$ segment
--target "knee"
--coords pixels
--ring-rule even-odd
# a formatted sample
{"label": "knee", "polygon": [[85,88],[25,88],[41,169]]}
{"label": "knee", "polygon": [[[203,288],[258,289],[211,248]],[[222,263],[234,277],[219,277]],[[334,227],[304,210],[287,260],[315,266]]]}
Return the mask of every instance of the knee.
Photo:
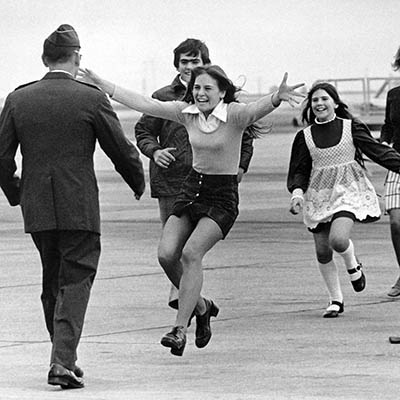
{"label": "knee", "polygon": [[317,252],[317,261],[321,264],[325,264],[329,263],[332,259],[332,252]]}
{"label": "knee", "polygon": [[180,255],[173,249],[160,245],[158,249],[158,260],[161,266],[165,269],[172,267],[178,263],[180,258]]}
{"label": "knee", "polygon": [[339,236],[333,235],[335,236],[330,237],[329,241],[330,245],[331,248],[335,251],[341,253],[347,250],[349,246],[350,243],[348,238],[344,238]]}
{"label": "knee", "polygon": [[194,248],[190,246],[186,246],[183,250],[182,255],[182,262],[183,266],[189,267],[192,266],[201,265],[201,257],[198,251]]}

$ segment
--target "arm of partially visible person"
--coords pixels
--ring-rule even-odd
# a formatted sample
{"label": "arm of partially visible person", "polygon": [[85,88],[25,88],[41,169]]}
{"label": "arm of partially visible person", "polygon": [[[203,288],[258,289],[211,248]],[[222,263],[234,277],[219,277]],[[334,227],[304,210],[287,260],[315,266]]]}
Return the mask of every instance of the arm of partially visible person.
{"label": "arm of partially visible person", "polygon": [[7,98],[0,116],[0,185],[10,205],[13,206],[20,204],[20,179],[16,174],[17,167],[15,161],[15,156],[19,143],[16,135],[15,128],[12,116],[12,111],[9,99]]}
{"label": "arm of partially visible person", "polygon": [[135,125],[135,133],[136,143],[140,151],[146,156],[150,159],[153,159],[153,155],[156,150],[162,149],[162,147],[157,139],[159,136],[162,123],[162,119],[143,114],[140,118]]}
{"label": "arm of partially visible person", "polygon": [[144,114],[135,125],[135,132],[136,142],[139,149],[143,154],[153,161],[159,166],[163,168],[168,168],[169,164],[175,160],[173,153],[177,148],[170,147],[164,148],[160,145],[159,140],[163,123],[163,119]]}
{"label": "arm of partially visible person", "polygon": [[145,189],[145,183],[143,167],[138,151],[132,142],[125,136],[120,123],[110,103],[104,94],[101,94],[102,99],[101,103],[97,107],[94,121],[96,134],[101,148],[111,160],[115,166],[115,170],[119,173],[135,194],[135,198],[139,200]]}
{"label": "arm of partially visible person", "polygon": [[298,214],[302,209],[304,198],[303,196],[308,187],[312,166],[312,160],[307,145],[306,145],[303,131],[299,131],[294,140],[292,145],[289,169],[287,179],[287,187],[292,196],[290,202],[290,207],[289,209],[292,214]]}
{"label": "arm of partially visible person", "polygon": [[385,116],[384,123],[381,128],[380,141],[385,144],[392,144],[393,138],[393,126],[390,115],[391,115],[391,104],[390,91],[387,96],[386,101]]}
{"label": "arm of partially visible person", "polygon": [[371,133],[366,124],[355,118],[352,122],[352,133],[355,146],[360,149],[363,153],[373,161],[385,168],[398,173],[400,172],[400,154],[391,147],[385,144],[381,143],[371,135]]}
{"label": "arm of partially visible person", "polygon": [[142,95],[134,91],[118,86],[113,83],[102,78],[90,70],[86,69],[85,70],[81,69],[79,75],[82,78],[91,82],[98,86],[101,90],[109,95],[113,100],[125,105],[130,108],[145,114],[178,122],[182,122],[181,111],[189,104],[179,101],[161,101],[148,96]]}
{"label": "arm of partially visible person", "polygon": [[238,178],[238,183],[240,183],[243,177],[243,176],[247,171],[249,167],[250,162],[253,155],[253,149],[254,151],[253,143],[253,139],[250,135],[247,130],[245,130],[242,136],[241,149],[239,165]]}

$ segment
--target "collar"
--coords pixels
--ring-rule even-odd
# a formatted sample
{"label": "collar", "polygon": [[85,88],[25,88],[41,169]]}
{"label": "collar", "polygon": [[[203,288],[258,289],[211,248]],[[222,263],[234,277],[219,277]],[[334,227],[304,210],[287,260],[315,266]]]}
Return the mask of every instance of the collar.
{"label": "collar", "polygon": [[69,72],[65,70],[52,70],[48,72],[51,73],[64,73],[70,75],[72,77],[74,76]]}
{"label": "collar", "polygon": [[319,125],[327,124],[327,123],[331,122],[336,119],[336,114],[334,113],[332,118],[328,120],[324,121],[319,121],[316,117],[315,119],[315,123]]}
{"label": "collar", "polygon": [[181,78],[179,74],[179,80],[182,85],[186,88],[188,87],[188,83]]}
{"label": "collar", "polygon": [[176,91],[181,90],[185,91],[186,87],[182,82],[180,78],[180,75],[176,75],[174,79],[171,84],[172,88]]}
{"label": "collar", "polygon": [[[214,116],[214,117],[223,122],[227,122],[227,103],[224,103],[222,99],[214,109],[210,115]],[[195,104],[192,104],[184,109],[182,112],[183,113],[204,115],[198,108]]]}
{"label": "collar", "polygon": [[47,72],[43,79],[60,79],[77,80],[73,77],[74,76],[66,71],[60,70],[56,70],[58,71],[51,71]]}

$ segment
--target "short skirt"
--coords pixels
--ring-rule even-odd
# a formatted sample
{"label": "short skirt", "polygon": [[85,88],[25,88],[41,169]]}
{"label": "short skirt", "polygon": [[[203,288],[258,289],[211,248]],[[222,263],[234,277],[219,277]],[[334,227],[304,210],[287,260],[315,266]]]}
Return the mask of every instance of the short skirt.
{"label": "short skirt", "polygon": [[221,230],[224,239],[232,227],[239,213],[238,205],[239,201],[237,175],[212,175],[202,174],[192,169],[184,181],[180,193],[177,197],[171,214],[179,217],[186,213],[195,225],[203,217],[209,217],[217,223]]}
{"label": "short skirt", "polygon": [[392,171],[388,171],[385,182],[385,210],[388,211],[400,208],[400,174],[396,173]]}

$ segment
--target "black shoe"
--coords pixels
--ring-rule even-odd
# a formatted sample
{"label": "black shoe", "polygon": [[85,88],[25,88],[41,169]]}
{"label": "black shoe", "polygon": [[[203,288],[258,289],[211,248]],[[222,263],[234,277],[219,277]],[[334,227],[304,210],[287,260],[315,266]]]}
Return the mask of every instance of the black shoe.
{"label": "black shoe", "polygon": [[366,278],[363,272],[362,268],[363,268],[361,263],[359,263],[356,268],[355,268],[348,270],[348,272],[350,275],[356,273],[357,271],[361,271],[361,275],[359,279],[352,281],[351,282],[352,285],[355,292],[360,292],[364,290],[366,285]]}
{"label": "black shoe", "polygon": [[186,336],[183,326],[176,326],[168,333],[163,336],[161,340],[161,344],[166,347],[171,348],[171,354],[178,356],[182,356],[186,343]]}
{"label": "black shoe", "polygon": [[75,365],[74,369],[73,370],[73,371],[78,378],[82,378],[84,376],[84,372],[80,367]]}
{"label": "black shoe", "polygon": [[48,384],[53,385],[58,385],[65,389],[69,389],[84,388],[84,383],[82,377],[78,377],[73,371],[66,368],[59,364],[52,364],[48,374]]}
{"label": "black shoe", "polygon": [[[332,301],[331,301],[328,307],[324,313],[323,316],[323,318],[334,318],[338,317],[340,313],[343,313],[344,309],[344,302],[334,301],[336,300]],[[334,305],[337,307],[332,307]],[[338,306],[338,310],[337,308]]]}
{"label": "black shoe", "polygon": [[389,338],[389,342],[393,344],[400,344],[400,337],[396,336],[390,336]]}
{"label": "black shoe", "polygon": [[209,342],[211,338],[212,334],[210,324],[210,318],[218,316],[219,309],[213,302],[212,300],[204,299],[206,306],[206,312],[200,316],[196,316],[196,326],[195,337],[196,335],[195,343],[198,348],[202,348],[206,346]]}
{"label": "black shoe", "polygon": [[390,297],[396,297],[400,296],[400,278],[398,278],[398,279],[395,284],[394,284],[390,290],[387,295]]}

